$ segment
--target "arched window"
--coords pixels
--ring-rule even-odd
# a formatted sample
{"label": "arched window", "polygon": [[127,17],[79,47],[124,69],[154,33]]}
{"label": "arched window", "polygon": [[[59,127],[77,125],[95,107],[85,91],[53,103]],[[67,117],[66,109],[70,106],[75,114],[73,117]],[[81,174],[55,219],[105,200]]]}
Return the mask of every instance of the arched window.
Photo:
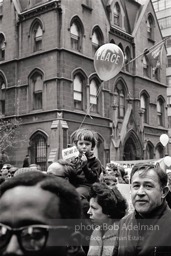
{"label": "arched window", "polygon": [[92,79],[90,83],[90,111],[92,112],[96,112],[97,114],[98,110],[98,96],[97,98],[98,94],[97,96],[98,92],[98,87],[97,83],[95,79]]}
{"label": "arched window", "polygon": [[[125,54],[123,46],[120,42],[118,45],[118,48],[119,46],[122,51],[125,57]],[[122,70],[124,70],[124,66],[123,64]]]}
{"label": "arched window", "polygon": [[114,39],[111,39],[110,42],[111,43],[115,44],[115,43]]}
{"label": "arched window", "polygon": [[162,98],[159,98],[157,101],[157,113],[158,125],[160,126],[164,126],[164,119],[165,115],[164,110],[164,102]]}
{"label": "arched window", "polygon": [[143,76],[148,77],[152,76],[151,75],[150,71],[151,73],[151,71],[149,62],[147,57],[146,56],[145,54],[143,57],[142,63],[143,61]]}
{"label": "arched window", "polygon": [[5,59],[5,50],[6,44],[4,35],[1,33],[0,34],[0,61],[6,60]]}
{"label": "arched window", "polygon": [[153,147],[152,143],[148,142],[146,148],[146,159],[153,159],[154,157],[154,145]]}
{"label": "arched window", "polygon": [[113,13],[113,19],[114,25],[116,25],[121,26],[120,21],[120,17],[121,13],[119,4],[117,2],[114,6]]}
{"label": "arched window", "polygon": [[38,110],[43,108],[43,77],[42,73],[41,73],[37,71],[36,72],[35,71],[31,77],[30,76],[30,81],[31,87],[30,85],[31,93],[32,97],[31,104],[33,106],[33,110]]}
{"label": "arched window", "polygon": [[164,147],[160,144],[159,143],[156,147],[155,154],[155,158],[158,159],[163,158],[165,154],[164,149]]}
{"label": "arched window", "polygon": [[124,51],[123,45],[120,43],[118,45],[121,49],[124,54],[125,54]]}
{"label": "arched window", "polygon": [[142,93],[144,94],[141,94],[140,99],[140,108],[143,112],[143,121],[144,123],[148,123],[149,121],[148,122],[149,118],[149,98],[147,94],[146,93]]}
{"label": "arched window", "polygon": [[170,75],[166,77],[167,81],[168,88],[169,87],[171,87],[171,75]]}
{"label": "arched window", "polygon": [[137,152],[136,145],[133,138],[131,137],[129,138],[128,138],[126,142],[124,147],[123,160],[133,160],[137,159]]}
{"label": "arched window", "polygon": [[98,35],[96,31],[94,31],[92,35],[92,44],[96,46],[98,49],[98,47],[100,44]]}
{"label": "arched window", "polygon": [[47,163],[47,138],[44,133],[40,132],[36,132],[30,139],[30,149],[29,147],[31,159],[31,164],[35,164],[40,165],[42,171],[46,171]]}
{"label": "arched window", "polygon": [[148,38],[153,40],[154,38],[154,19],[152,15],[150,14],[148,15],[147,24],[147,30]]}
{"label": "arched window", "polygon": [[129,63],[131,59],[131,55],[130,48],[128,47],[126,47],[125,54],[125,67],[126,71],[130,72],[128,71],[130,71],[130,67]]}
{"label": "arched window", "polygon": [[43,34],[43,28],[42,23],[38,20],[37,20],[33,22],[31,30],[32,38],[33,50],[34,52],[42,50],[42,46]]}
{"label": "arched window", "polygon": [[92,35],[92,49],[93,57],[96,51],[100,46],[100,44],[101,46],[103,42],[103,38],[102,33],[100,29],[100,28],[97,27],[93,30]]}
{"label": "arched window", "polygon": [[83,27],[80,20],[78,18],[74,18],[71,23],[70,28],[71,44],[72,49],[77,51],[81,51],[82,47],[83,31]]}
{"label": "arched window", "polygon": [[73,87],[73,93],[74,103],[74,107],[75,109],[79,109],[82,110],[83,108],[83,79],[81,75],[76,75],[74,76]]}
{"label": "arched window", "polygon": [[3,115],[4,117],[5,113],[5,104],[6,90],[6,86],[4,78],[0,75],[0,115]]}
{"label": "arched window", "polygon": [[114,94],[114,105],[117,106],[118,110],[118,118],[124,118],[125,112],[125,101],[126,103],[125,94],[125,89],[123,84],[120,80],[116,85],[115,87]]}
{"label": "arched window", "polygon": [[154,78],[158,81],[160,81],[160,65],[157,65],[157,66],[153,68],[153,74]]}

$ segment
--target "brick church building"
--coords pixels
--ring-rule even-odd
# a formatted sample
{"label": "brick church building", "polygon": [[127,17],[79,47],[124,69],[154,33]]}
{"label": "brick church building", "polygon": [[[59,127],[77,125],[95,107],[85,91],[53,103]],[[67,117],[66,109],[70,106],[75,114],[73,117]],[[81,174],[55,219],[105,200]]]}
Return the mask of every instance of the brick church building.
{"label": "brick church building", "polygon": [[[81,127],[91,128],[98,134],[98,144],[95,152],[104,165],[111,160],[156,159],[165,155],[167,150],[161,145],[159,139],[160,135],[168,131],[166,111],[166,51],[163,47],[162,58],[162,65],[154,68],[151,64],[145,52],[163,39],[152,4],[150,0],[137,1],[132,0],[5,0],[0,0],[0,113],[2,120],[17,118],[21,119],[20,132],[25,139],[18,142],[17,148],[7,150],[11,163],[21,167],[25,155],[29,154],[31,163],[39,164],[45,171],[49,163],[61,158],[62,149],[72,145],[75,130]],[[125,64],[119,74],[108,81],[101,81],[94,69],[94,54],[99,47],[107,43],[113,43],[119,46],[123,51]]]}

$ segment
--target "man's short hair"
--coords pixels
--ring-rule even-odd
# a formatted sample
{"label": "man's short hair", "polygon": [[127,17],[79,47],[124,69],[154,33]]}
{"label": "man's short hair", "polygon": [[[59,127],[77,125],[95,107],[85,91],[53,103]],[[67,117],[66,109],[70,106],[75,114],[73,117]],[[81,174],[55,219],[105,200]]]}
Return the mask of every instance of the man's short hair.
{"label": "man's short hair", "polygon": [[161,168],[159,164],[158,163],[156,164],[145,163],[145,164],[140,163],[135,165],[134,166],[132,169],[130,176],[130,183],[132,180],[132,178],[134,174],[138,171],[142,171],[143,172],[139,175],[141,176],[142,174],[142,176],[150,170],[153,169],[156,173],[158,177],[159,181],[160,184],[162,188],[166,187],[167,186],[168,178],[166,172],[162,169]]}
{"label": "man's short hair", "polygon": [[62,219],[80,219],[81,215],[81,204],[79,196],[75,188],[64,179],[44,174],[44,173],[36,171],[31,171],[19,175],[10,179],[2,184],[0,187],[0,199],[4,193],[8,190],[18,186],[34,186],[39,185],[41,189],[46,190],[56,195],[60,200],[59,206],[59,210]]}

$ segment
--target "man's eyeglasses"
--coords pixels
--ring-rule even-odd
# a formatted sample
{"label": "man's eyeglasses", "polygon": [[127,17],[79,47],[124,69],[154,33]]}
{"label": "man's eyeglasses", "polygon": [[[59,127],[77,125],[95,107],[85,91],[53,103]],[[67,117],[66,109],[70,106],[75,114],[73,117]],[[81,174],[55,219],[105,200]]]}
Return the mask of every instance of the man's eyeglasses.
{"label": "man's eyeglasses", "polygon": [[17,236],[18,242],[22,250],[26,252],[33,252],[42,250],[46,245],[47,240],[49,235],[49,230],[59,230],[61,235],[61,230],[70,230],[70,226],[58,226],[38,225],[31,225],[23,227],[17,228],[12,228],[1,223],[0,224],[0,250],[4,249],[8,244],[9,243],[12,236],[14,234]]}

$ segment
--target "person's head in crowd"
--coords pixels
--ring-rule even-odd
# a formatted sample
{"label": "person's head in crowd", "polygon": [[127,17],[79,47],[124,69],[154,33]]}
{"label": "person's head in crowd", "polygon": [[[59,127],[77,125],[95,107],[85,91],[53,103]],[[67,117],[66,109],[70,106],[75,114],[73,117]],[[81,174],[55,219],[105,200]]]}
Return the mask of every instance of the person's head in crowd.
{"label": "person's head in crowd", "polygon": [[107,162],[106,167],[104,171],[105,174],[110,175],[116,176],[118,168],[114,163],[108,163]]}
{"label": "person's head in crowd", "polygon": [[69,175],[73,170],[73,164],[68,161],[63,159],[60,159],[56,162],[52,162],[54,163],[50,164],[47,170],[48,175],[49,174],[52,174],[58,177],[64,178],[69,180]]}
{"label": "person's head in crowd", "polygon": [[5,179],[13,177],[15,172],[17,169],[17,167],[15,167],[9,164],[5,164],[5,166],[4,164],[1,170],[1,176],[5,178]]}
{"label": "person's head in crowd", "polygon": [[75,224],[79,219],[81,215],[81,202],[78,194],[73,186],[63,179],[41,173],[42,172],[26,172],[6,181],[1,185],[0,202],[0,256],[11,256],[17,255],[60,256],[75,255],[80,248],[80,234],[75,232]]}
{"label": "person's head in crowd", "polygon": [[162,170],[158,164],[156,165],[150,164],[146,163],[148,164],[138,164],[134,166],[131,172],[130,176],[131,188],[131,192],[132,202],[135,209],[139,214],[143,215],[147,215],[152,213],[165,202],[165,199],[168,192],[167,181],[168,183],[168,178],[166,172]]}
{"label": "person's head in crowd", "polygon": [[15,173],[18,169],[17,167],[12,166],[9,170],[9,171],[11,175],[11,177],[13,177]]}
{"label": "person's head in crowd", "polygon": [[90,195],[90,207],[88,211],[88,213],[92,222],[96,224],[101,225],[104,223],[111,223],[115,221],[113,220],[118,220],[125,216],[125,215],[127,211],[127,202],[117,188],[118,187],[114,187],[112,190],[104,183],[94,183],[91,188]]}
{"label": "person's head in crowd", "polygon": [[23,164],[22,168],[23,167],[29,167],[29,163],[30,165],[29,160],[29,155],[27,154],[24,159]]}
{"label": "person's head in crowd", "polygon": [[93,150],[95,147],[97,143],[97,140],[95,132],[85,128],[81,128],[83,129],[78,129],[75,134],[74,142],[79,152],[79,153],[89,155]]}
{"label": "person's head in crowd", "polygon": [[41,171],[41,166],[37,164],[30,164],[29,167],[35,170],[36,168],[36,170]]}
{"label": "person's head in crowd", "polygon": [[17,176],[24,173],[36,171],[34,172],[42,172],[35,167],[21,167],[23,168],[19,168],[15,171],[14,176]]}
{"label": "person's head in crowd", "polygon": [[120,166],[119,169],[121,176],[121,177],[126,184],[129,184],[129,177],[127,172],[126,172],[124,167]]}
{"label": "person's head in crowd", "polygon": [[10,165],[12,164],[4,164],[1,170],[1,174],[4,178],[8,178],[9,175],[10,177],[10,172],[9,171],[12,166]]}
{"label": "person's head in crowd", "polygon": [[9,173],[8,169],[4,168],[3,169],[2,167],[1,172],[2,177],[7,178],[8,178],[8,171]]}
{"label": "person's head in crowd", "polygon": [[120,169],[120,167],[113,163],[107,163],[106,166],[104,173],[108,175],[112,175],[116,177],[121,176]]}
{"label": "person's head in crowd", "polygon": [[10,171],[8,171],[7,178],[12,178],[12,175]]}
{"label": "person's head in crowd", "polygon": [[106,167],[104,171],[104,175],[108,175],[116,177],[117,181],[117,183],[129,183],[129,180],[125,179],[126,177],[127,179],[126,174],[126,173],[123,167],[117,165],[113,163],[108,163],[107,162]]}
{"label": "person's head in crowd", "polygon": [[118,182],[116,177],[111,175],[101,175],[100,180],[101,183],[104,183],[111,189],[116,186],[116,185]]}

